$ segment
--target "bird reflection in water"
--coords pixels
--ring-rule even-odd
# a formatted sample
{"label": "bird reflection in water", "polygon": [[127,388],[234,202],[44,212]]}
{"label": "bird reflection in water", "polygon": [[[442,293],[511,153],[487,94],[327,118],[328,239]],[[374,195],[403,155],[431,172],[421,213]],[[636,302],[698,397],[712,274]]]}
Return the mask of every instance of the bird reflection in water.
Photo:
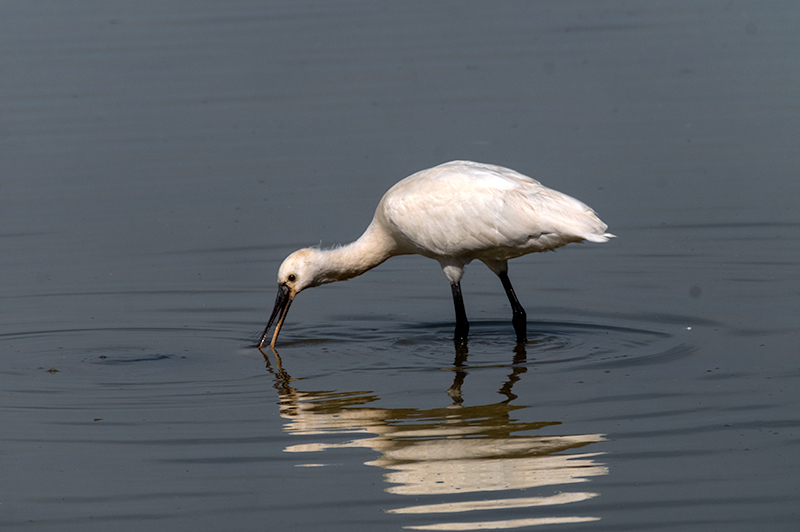
{"label": "bird reflection in water", "polygon": [[[287,420],[284,431],[303,436],[342,434],[351,437],[355,434],[373,435],[336,443],[310,443],[287,446],[286,452],[307,453],[339,448],[368,448],[378,453],[380,457],[365,464],[385,468],[386,491],[393,494],[414,496],[459,494],[459,500],[471,493],[498,492],[498,497],[447,503],[408,506],[386,510],[391,514],[440,515],[468,512],[489,513],[495,517],[504,510],[562,505],[594,498],[598,493],[587,491],[568,491],[562,488],[540,497],[519,497],[511,491],[588,482],[593,477],[608,474],[608,468],[595,460],[601,452],[573,452],[577,449],[605,440],[602,434],[528,436],[529,432],[556,425],[561,422],[520,422],[512,417],[512,412],[526,408],[510,404],[516,398],[511,389],[527,370],[525,344],[516,346],[510,373],[499,392],[507,399],[493,404],[465,406],[460,391],[468,372],[466,345],[456,344],[453,385],[446,391],[453,402],[448,406],[428,409],[369,407],[379,398],[370,391],[303,391],[296,388],[276,352],[277,367],[273,368],[266,353],[267,368],[275,377],[275,386],[279,395],[280,415]],[[509,529],[536,525],[596,521],[597,517],[580,516],[520,517],[517,511],[515,518],[460,522],[441,522],[404,528],[422,530]],[[308,463],[303,465],[314,466],[323,464]]]}

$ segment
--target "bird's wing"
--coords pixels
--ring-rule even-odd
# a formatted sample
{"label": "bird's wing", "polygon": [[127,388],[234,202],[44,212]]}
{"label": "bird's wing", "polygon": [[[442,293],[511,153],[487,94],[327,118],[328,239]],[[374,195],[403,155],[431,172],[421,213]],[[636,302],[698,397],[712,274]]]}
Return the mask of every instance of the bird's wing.
{"label": "bird's wing", "polygon": [[454,162],[439,166],[413,175],[400,182],[387,192],[379,207],[386,224],[410,251],[433,257],[456,257],[481,258],[482,254],[495,253],[497,258],[510,258],[534,251],[544,251],[572,242],[591,239],[596,235],[602,235],[606,227],[588,206],[573,198],[542,186],[539,182],[506,168],[467,162]]}

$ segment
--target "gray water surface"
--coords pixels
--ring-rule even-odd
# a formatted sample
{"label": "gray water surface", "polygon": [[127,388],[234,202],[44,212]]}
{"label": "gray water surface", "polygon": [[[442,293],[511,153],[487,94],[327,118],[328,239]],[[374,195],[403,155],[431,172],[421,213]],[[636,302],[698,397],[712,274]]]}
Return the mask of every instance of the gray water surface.
{"label": "gray water surface", "polygon": [[[796,530],[800,521],[798,317],[800,313],[800,99],[800,6],[793,2],[706,1],[622,2],[116,2],[4,2],[0,19],[0,468],[0,528],[25,531],[410,530]],[[497,278],[479,263],[470,266],[462,284],[472,328],[466,351],[452,344],[453,312],[448,283],[435,262],[419,257],[398,257],[357,279],[305,291],[293,304],[276,352],[253,349],[274,302],[276,269],[287,254],[302,246],[350,242],[364,230],[382,193],[405,175],[452,159],[470,159],[511,167],[593,206],[618,238],[602,245],[577,245],[512,261],[510,276],[528,314],[530,342],[516,347],[507,301]]]}

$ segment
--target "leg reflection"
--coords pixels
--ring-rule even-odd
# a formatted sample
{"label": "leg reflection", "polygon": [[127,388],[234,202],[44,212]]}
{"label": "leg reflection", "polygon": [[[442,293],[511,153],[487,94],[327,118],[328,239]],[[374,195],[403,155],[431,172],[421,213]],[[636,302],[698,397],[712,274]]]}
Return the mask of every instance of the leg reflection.
{"label": "leg reflection", "polygon": [[461,393],[461,388],[468,372],[465,370],[468,353],[468,348],[465,342],[455,341],[455,358],[453,366],[453,370],[455,374],[453,383],[447,391],[448,396],[453,400],[453,405],[460,405],[464,402]]}
{"label": "leg reflection", "polygon": [[520,380],[522,374],[527,373],[527,368],[525,364],[527,360],[526,343],[519,343],[515,346],[512,367],[512,371],[509,375],[506,381],[499,391],[499,393],[506,396],[507,398],[506,402],[509,402],[517,398],[517,395],[513,394],[511,390],[514,384]]}

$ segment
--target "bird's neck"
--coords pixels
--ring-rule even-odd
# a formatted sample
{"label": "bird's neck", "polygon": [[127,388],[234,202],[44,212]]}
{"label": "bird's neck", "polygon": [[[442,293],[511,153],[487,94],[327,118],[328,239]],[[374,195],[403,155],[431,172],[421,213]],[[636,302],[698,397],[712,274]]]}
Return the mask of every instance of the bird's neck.
{"label": "bird's neck", "polygon": [[360,275],[377,266],[392,256],[396,254],[396,245],[393,239],[377,224],[373,222],[359,239],[347,245],[323,251],[327,265],[324,282],[343,281]]}

